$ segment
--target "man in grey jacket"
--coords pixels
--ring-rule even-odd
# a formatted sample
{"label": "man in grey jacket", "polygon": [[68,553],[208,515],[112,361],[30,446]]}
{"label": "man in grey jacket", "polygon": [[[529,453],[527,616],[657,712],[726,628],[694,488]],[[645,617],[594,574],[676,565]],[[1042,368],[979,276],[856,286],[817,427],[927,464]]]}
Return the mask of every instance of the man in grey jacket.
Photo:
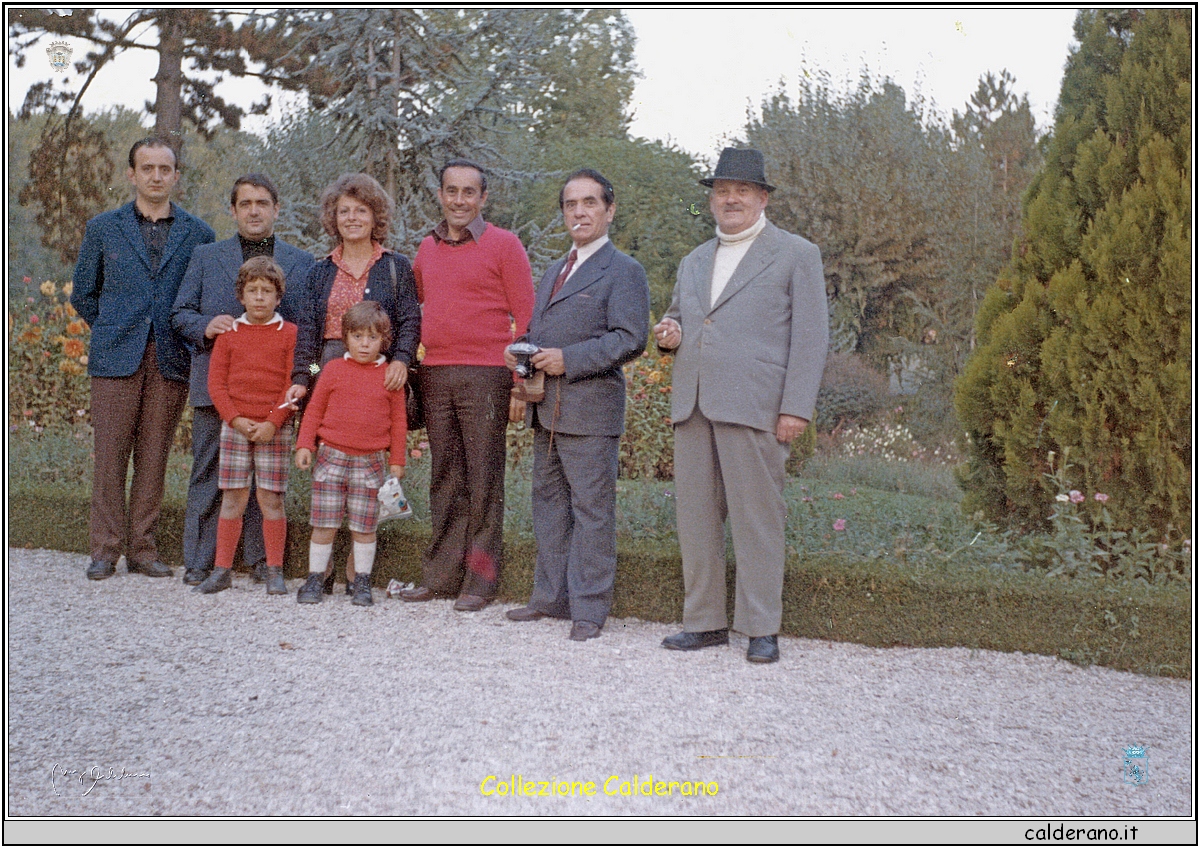
{"label": "man in grey jacket", "polygon": [[772,663],[779,658],[777,636],[781,621],[786,508],[783,492],[790,443],[803,432],[812,417],[828,345],[828,317],[820,249],[803,238],[780,230],[765,218],[771,185],[766,181],[763,156],[758,150],[725,148],[713,176],[700,182],[711,189],[710,208],[718,224],[716,237],[696,249],[681,262],[670,308],[654,329],[660,349],[676,351],[672,389],[678,529],[685,581],[684,632],[664,639],[663,647],[684,651],[729,643],[725,606],[725,520],[730,520],[736,560],[736,587],[733,629],[750,637],[747,660]]}
{"label": "man in grey jacket", "polygon": [[[573,246],[567,256],[549,267],[538,286],[527,340],[540,348],[531,361],[545,376],[545,399],[527,404],[526,422],[534,428],[533,520],[538,549],[533,590],[528,606],[506,612],[510,620],[533,621],[547,616],[572,619],[571,640],[582,641],[599,636],[611,605],[616,570],[615,503],[619,440],[624,428],[625,384],[622,366],[644,351],[649,329],[649,294],[646,273],[637,261],[617,250],[606,235],[616,209],[613,185],[592,168],[572,173],[560,193],[560,206]],[[505,360],[514,369],[516,360],[510,351]]]}

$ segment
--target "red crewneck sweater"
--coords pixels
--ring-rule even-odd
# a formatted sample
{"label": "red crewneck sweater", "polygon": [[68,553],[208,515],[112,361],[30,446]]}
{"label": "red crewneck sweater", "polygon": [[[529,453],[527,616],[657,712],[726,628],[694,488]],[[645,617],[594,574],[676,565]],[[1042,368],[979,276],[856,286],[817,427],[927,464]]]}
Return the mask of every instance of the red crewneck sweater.
{"label": "red crewneck sweater", "polygon": [[364,364],[345,358],[332,360],[322,370],[303,416],[296,447],[315,451],[317,440],[349,455],[363,455],[386,449],[390,450],[390,465],[405,465],[407,420],[404,391],[389,392],[383,387],[388,363],[381,357],[376,363]]}
{"label": "red crewneck sweater", "polygon": [[512,323],[518,336],[527,331],[534,304],[534,291],[529,261],[517,235],[488,223],[480,239],[454,245],[447,244],[430,235],[423,240],[416,255],[414,267],[418,298],[423,304],[421,330],[425,354],[422,365],[504,365],[504,349],[515,339]]}
{"label": "red crewneck sweater", "polygon": [[276,314],[273,320],[263,325],[252,324],[239,317],[232,330],[221,334],[215,340],[209,363],[208,389],[215,408],[223,421],[230,424],[235,417],[245,417],[257,422],[270,421],[278,430],[293,412],[289,407],[279,408],[290,386],[297,327]]}

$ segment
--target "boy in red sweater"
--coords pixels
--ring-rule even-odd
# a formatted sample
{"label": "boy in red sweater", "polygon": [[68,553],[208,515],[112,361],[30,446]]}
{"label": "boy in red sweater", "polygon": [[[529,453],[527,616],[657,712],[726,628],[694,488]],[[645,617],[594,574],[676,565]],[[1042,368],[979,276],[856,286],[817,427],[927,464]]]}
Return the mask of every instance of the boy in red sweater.
{"label": "boy in red sweater", "polygon": [[256,480],[258,501],[263,515],[263,534],[267,560],[267,594],[287,594],[282,571],[286,532],[283,496],[286,488],[292,429],[288,421],[292,411],[284,398],[288,389],[297,331],[296,325],[286,322],[275,311],[284,292],[285,276],[279,265],[269,256],[256,256],[243,263],[234,284],[237,296],[245,311],[232,330],[217,336],[211,356],[208,380],[209,393],[222,420],[218,485],[222,492],[214,571],[193,590],[207,595],[230,588],[233,559],[242,531],[242,519],[248,503],[251,479]]}
{"label": "boy in red sweater", "polygon": [[[309,469],[316,450],[316,464],[313,471],[309,576],[297,596],[298,603],[320,603],[323,598],[324,573],[330,559],[336,534],[347,512],[355,565],[353,605],[372,606],[371,573],[375,557],[379,508],[378,491],[386,479],[385,470],[399,479],[404,477],[407,424],[404,392],[384,389],[387,361],[380,351],[391,346],[391,322],[386,312],[374,301],[361,301],[350,308],[342,317],[343,340],[347,350],[342,359],[333,359],[322,370],[302,420],[296,451],[296,467]],[[384,450],[391,452],[385,465]]]}

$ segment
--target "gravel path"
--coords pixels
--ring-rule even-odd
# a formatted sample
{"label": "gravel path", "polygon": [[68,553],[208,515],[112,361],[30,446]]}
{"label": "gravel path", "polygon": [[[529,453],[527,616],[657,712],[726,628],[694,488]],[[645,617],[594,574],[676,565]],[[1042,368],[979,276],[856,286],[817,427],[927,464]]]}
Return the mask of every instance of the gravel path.
{"label": "gravel path", "polygon": [[[785,815],[1192,816],[1191,682],[1072,665],[1050,657],[954,649],[887,649],[782,637],[780,663],[761,667],[745,662],[746,639],[735,634],[732,646],[683,655],[658,646],[677,626],[611,618],[597,641],[570,642],[565,622],[509,623],[498,604],[476,614],[454,613],[448,601],[406,605],[377,593],[374,608],[356,608],[340,593],[316,606],[298,606],[292,597],[271,597],[239,575],[232,590],[208,598],[193,594],[179,582],[119,574],[101,583],[85,580],[86,557],[48,551],[8,550],[8,813],[13,816],[250,815]],[[502,796],[514,774],[528,781],[594,782],[594,796]],[[1142,787],[1123,783],[1122,749],[1132,743],[1147,746],[1150,778]],[[652,775],[671,795],[630,794],[641,785]],[[716,795],[680,795],[698,781]]]}

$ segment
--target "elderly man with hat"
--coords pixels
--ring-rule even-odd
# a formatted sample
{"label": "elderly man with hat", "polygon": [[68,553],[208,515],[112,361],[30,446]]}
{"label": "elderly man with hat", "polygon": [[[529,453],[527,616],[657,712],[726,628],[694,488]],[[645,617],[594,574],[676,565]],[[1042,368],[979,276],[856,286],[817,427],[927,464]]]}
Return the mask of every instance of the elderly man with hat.
{"label": "elderly man with hat", "polygon": [[678,528],[685,586],[684,631],[663,640],[664,648],[686,651],[727,644],[725,522],[728,518],[737,562],[733,629],[749,637],[748,661],[770,663],[779,659],[777,636],[782,616],[786,508],[783,493],[790,444],[811,421],[828,346],[828,315],[820,251],[813,243],[775,227],[764,215],[773,186],[766,181],[763,155],[755,149],[724,149],[713,177],[699,181],[710,189],[710,208],[717,223],[716,237],[694,250],[681,262],[670,308],[653,330],[660,349],[675,351],[672,400]]}

